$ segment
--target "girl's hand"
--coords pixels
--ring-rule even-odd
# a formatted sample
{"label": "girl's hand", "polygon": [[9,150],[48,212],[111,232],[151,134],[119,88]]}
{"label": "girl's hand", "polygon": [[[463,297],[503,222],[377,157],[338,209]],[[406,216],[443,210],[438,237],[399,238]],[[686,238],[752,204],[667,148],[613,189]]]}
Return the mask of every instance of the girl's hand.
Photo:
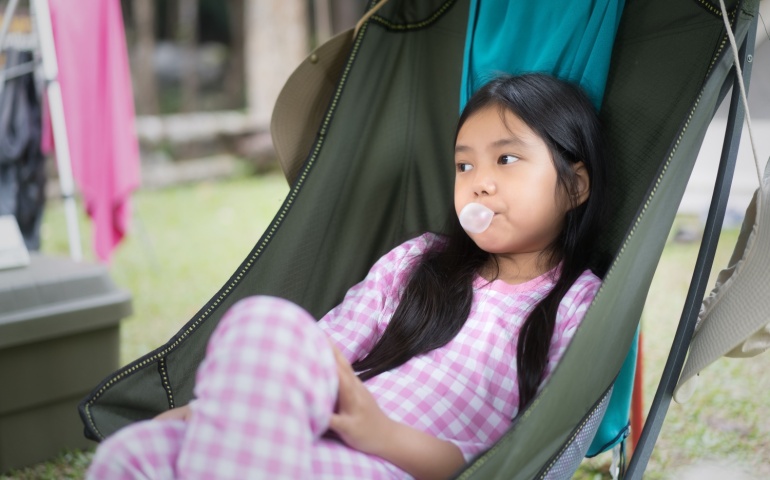
{"label": "girl's hand", "polygon": [[330,429],[337,433],[347,445],[365,453],[376,454],[390,442],[389,438],[394,426],[394,422],[382,412],[375,399],[357,376],[346,359],[336,347],[332,345],[338,369],[339,387],[337,410],[331,417]]}
{"label": "girl's hand", "polygon": [[166,411],[154,417],[154,420],[180,420],[187,421],[190,415],[190,409],[189,405],[185,405],[185,406],[174,408]]}
{"label": "girl's hand", "polygon": [[379,456],[416,478],[427,480],[431,479],[442,480],[448,478],[464,464],[464,457],[459,448],[449,441],[441,440],[404,424],[391,420],[380,408],[372,395],[356,375],[345,357],[332,345],[338,369],[339,387],[337,412],[332,415],[329,428],[337,433],[347,445],[365,453]]}

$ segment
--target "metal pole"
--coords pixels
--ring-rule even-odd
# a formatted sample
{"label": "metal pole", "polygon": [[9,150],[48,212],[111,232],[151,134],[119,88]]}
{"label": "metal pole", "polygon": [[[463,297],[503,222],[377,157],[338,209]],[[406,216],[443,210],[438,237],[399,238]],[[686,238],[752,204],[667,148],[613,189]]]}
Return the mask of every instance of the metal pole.
{"label": "metal pole", "polygon": [[58,80],[58,67],[49,6],[47,0],[31,0],[32,11],[40,44],[44,78],[46,82],[46,88],[54,138],[57,164],[66,218],[70,252],[71,257],[76,261],[82,260],[82,249],[77,214],[69,146],[61,90]]}
{"label": "metal pole", "polygon": [[[671,350],[639,441],[624,478],[628,480],[641,479],[661,429],[676,386],[678,382],[706,288],[722,225],[732,182],[742,130],[745,111],[740,97],[739,80],[737,72],[734,77],[730,108],[720,163],[708,216],[691,283]],[[756,16],[750,26],[739,55],[744,73],[745,88],[748,92],[757,23]]]}
{"label": "metal pole", "polygon": [[0,51],[4,51],[5,40],[16,8],[19,0],[10,0],[5,9],[3,19],[2,26],[0,26]]}

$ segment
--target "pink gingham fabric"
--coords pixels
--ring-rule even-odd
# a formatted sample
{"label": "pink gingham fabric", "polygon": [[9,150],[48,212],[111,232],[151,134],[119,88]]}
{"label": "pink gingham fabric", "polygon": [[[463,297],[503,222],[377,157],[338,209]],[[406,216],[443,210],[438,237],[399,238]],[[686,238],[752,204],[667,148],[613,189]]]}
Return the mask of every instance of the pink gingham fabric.
{"label": "pink gingham fabric", "polygon": [[[474,301],[467,321],[457,336],[444,347],[414,358],[399,367],[368,380],[366,384],[382,408],[391,418],[456,444],[468,460],[491,445],[503,435],[518,411],[518,393],[516,359],[516,341],[520,328],[531,310],[553,287],[552,271],[523,284],[511,285],[499,280],[489,282],[478,276],[474,283]],[[387,254],[376,263],[363,281],[350,289],[342,303],[319,321],[319,325],[335,343],[350,362],[364,357],[384,331],[395,310],[412,268],[429,246],[440,238],[432,234],[425,234],[401,245]],[[600,286],[601,280],[587,270],[578,279],[561,302],[552,339],[547,374],[551,373],[562,355]]]}
{"label": "pink gingham fabric", "polygon": [[[350,289],[343,302],[317,323],[302,309],[284,300],[258,296],[240,301],[222,318],[208,345],[207,354],[198,371],[191,418],[187,421],[141,421],[121,430],[101,444],[88,473],[88,479],[306,479],[399,479],[412,477],[382,459],[358,452],[325,435],[338,390],[336,370],[327,335],[351,362],[364,356],[375,343],[391,318],[413,265],[437,237],[428,233],[404,243],[380,259],[362,282]],[[532,306],[552,288],[553,280],[547,274],[519,286],[476,278],[472,311],[463,329],[450,343],[365,383],[389,417],[456,444],[468,460],[501,437],[517,412],[518,397],[514,338]],[[549,373],[562,355],[599,286],[600,280],[587,271],[575,283],[560,306],[549,362]]]}
{"label": "pink gingham fabric", "polygon": [[115,433],[100,445],[87,474],[88,479],[117,480],[140,479],[329,479],[381,479],[404,478],[394,467],[383,460],[354,450],[335,440],[320,437],[326,432],[336,399],[338,385],[336,365],[328,340],[307,312],[285,300],[268,297],[251,297],[235,304],[221,320],[208,344],[207,353],[196,375],[195,400],[191,402],[191,418],[187,421],[144,421],[133,424]]}

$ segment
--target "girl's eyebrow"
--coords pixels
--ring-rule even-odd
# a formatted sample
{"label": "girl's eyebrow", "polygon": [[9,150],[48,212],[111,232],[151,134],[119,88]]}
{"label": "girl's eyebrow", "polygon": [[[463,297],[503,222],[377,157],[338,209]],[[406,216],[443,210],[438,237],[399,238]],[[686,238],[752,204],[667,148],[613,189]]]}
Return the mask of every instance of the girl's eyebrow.
{"label": "girl's eyebrow", "polygon": [[470,151],[473,149],[470,146],[462,145],[459,144],[455,146],[455,153],[458,153]]}
{"label": "girl's eyebrow", "polygon": [[[495,141],[490,144],[491,149],[492,148],[510,147],[527,148],[531,145],[527,142],[515,135],[510,136],[512,137],[503,138]],[[455,145],[455,153],[467,152],[474,150],[470,146],[459,144]]]}
{"label": "girl's eyebrow", "polygon": [[495,148],[504,147],[521,147],[526,148],[530,146],[528,142],[525,141],[516,135],[512,135],[511,137],[500,139],[492,143],[490,146]]}

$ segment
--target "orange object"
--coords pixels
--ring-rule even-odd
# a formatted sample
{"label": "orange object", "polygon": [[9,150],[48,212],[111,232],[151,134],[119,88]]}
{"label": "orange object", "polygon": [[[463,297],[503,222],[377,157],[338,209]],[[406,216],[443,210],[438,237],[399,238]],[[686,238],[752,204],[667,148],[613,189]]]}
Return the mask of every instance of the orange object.
{"label": "orange object", "polygon": [[644,423],[643,386],[643,334],[640,330],[638,341],[636,369],[632,397],[630,421],[631,423],[631,451],[633,451],[638,443]]}

